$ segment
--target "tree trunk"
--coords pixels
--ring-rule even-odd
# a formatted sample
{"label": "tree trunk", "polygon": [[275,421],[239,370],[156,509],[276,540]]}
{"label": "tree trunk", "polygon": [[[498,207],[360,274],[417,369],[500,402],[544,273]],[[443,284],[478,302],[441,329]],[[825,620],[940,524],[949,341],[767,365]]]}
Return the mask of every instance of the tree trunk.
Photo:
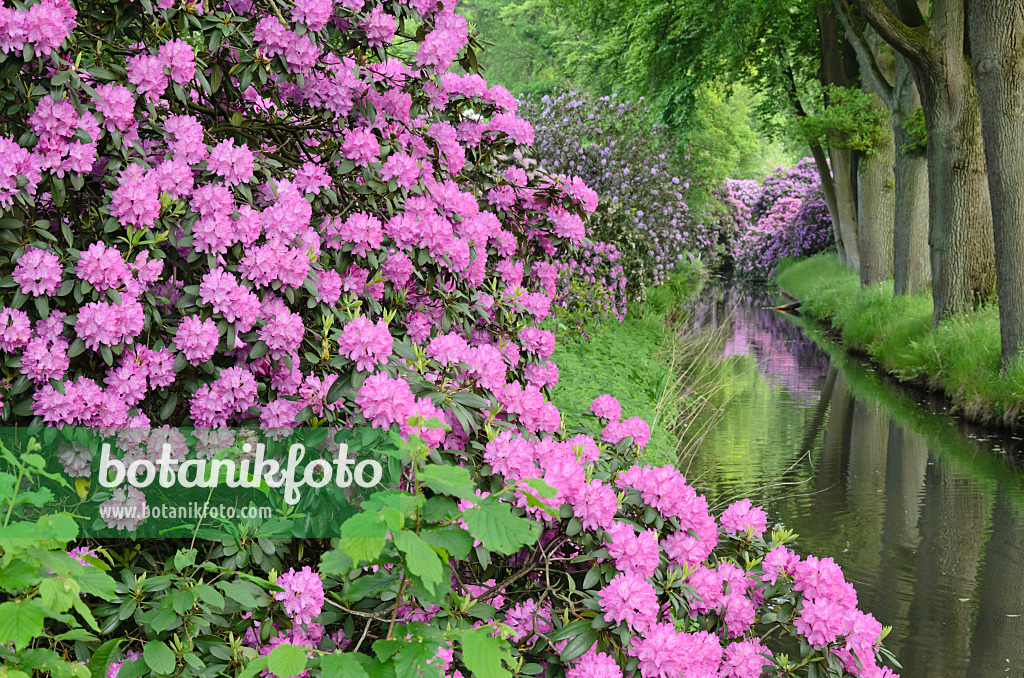
{"label": "tree trunk", "polygon": [[942,66],[929,73],[918,73],[918,81],[924,106],[928,143],[929,202],[931,218],[930,244],[934,309],[933,324],[992,300],[995,293],[995,257],[992,236],[992,219],[981,134],[977,94],[967,58],[962,54],[944,60]]}
{"label": "tree trunk", "polygon": [[910,60],[921,96],[929,142],[927,151],[930,225],[929,238],[934,309],[933,324],[995,298],[995,256],[992,237],[992,224],[977,95],[966,40],[966,0],[933,0],[928,20],[913,12],[913,3],[903,7],[901,17],[894,15],[883,0],[861,0],[859,6],[867,19],[883,38]]}
{"label": "tree trunk", "polygon": [[833,229],[834,237],[840,261],[844,266],[848,266],[848,261],[845,244],[842,236],[841,223],[837,203],[836,192],[827,158],[822,147],[813,144],[811,149],[828,209]]}
{"label": "tree trunk", "polygon": [[931,282],[931,270],[928,244],[929,220],[927,159],[925,149],[904,149],[915,140],[905,127],[921,103],[910,65],[902,55],[896,55],[893,124],[895,147],[894,177],[895,181],[894,253],[893,262],[894,294],[898,296],[915,294],[928,288]]}
{"label": "tree trunk", "polygon": [[830,163],[837,202],[837,210],[839,218],[839,226],[846,251],[847,266],[855,272],[859,272],[860,266],[856,193],[853,182],[853,153],[849,149],[829,148]]}
{"label": "tree trunk", "polygon": [[[894,219],[895,215],[894,140],[890,129],[886,128],[874,148],[862,157],[858,165],[857,202],[860,272],[861,284],[866,286],[884,281],[892,277],[893,267]],[[880,97],[875,94],[873,108],[880,111],[887,110]]]}
{"label": "tree trunk", "polygon": [[969,12],[971,47],[981,113],[981,121],[993,223],[1002,351],[1002,362],[1004,369],[1020,352],[1024,334],[1024,15],[1024,0],[971,0]]}
{"label": "tree trunk", "polygon": [[[854,187],[853,154],[848,149],[828,148],[829,166],[831,170],[831,183],[835,200],[835,211],[831,214],[838,244],[841,240],[845,254],[841,259],[844,265],[854,271],[859,271],[856,194]],[[847,64],[839,35],[839,22],[835,9],[830,2],[819,2],[816,8],[816,17],[818,25],[820,65],[817,76],[823,86],[834,85],[843,86],[847,84]]]}

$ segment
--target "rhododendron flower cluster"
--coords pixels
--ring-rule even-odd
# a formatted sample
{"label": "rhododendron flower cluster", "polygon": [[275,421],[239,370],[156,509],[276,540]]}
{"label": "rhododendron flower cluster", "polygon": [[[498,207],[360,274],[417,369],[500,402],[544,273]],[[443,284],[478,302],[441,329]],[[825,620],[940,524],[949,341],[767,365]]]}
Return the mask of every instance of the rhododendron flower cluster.
{"label": "rhododendron flower cluster", "polygon": [[[650,124],[650,115],[642,99],[630,102],[613,96],[596,98],[581,92],[560,92],[538,99],[521,100],[519,112],[533,123],[537,139],[532,152],[542,169],[565,175],[576,186],[589,186],[601,195],[587,235],[615,247],[617,265],[627,283],[629,299],[641,299],[646,286],[664,281],[679,261],[698,255],[709,265],[717,264],[723,251],[715,225],[689,208],[687,194],[692,184],[674,160],[672,143],[662,126]],[[579,260],[583,275],[594,276],[593,261]]]}
{"label": "rhododendron flower cluster", "polygon": [[[176,670],[198,657],[242,664],[267,655],[252,671],[270,671],[284,645],[313,666],[340,650],[370,661],[470,676],[474,641],[521,663],[575,676],[753,675],[760,618],[772,608],[787,634],[870,675],[882,631],[855,608],[855,596],[832,564],[774,551],[785,539],[764,536],[767,517],[754,506],[734,505],[720,520],[677,468],[635,464],[651,434],[641,417],[625,418],[611,395],[594,401],[598,429],[566,431],[547,390],[558,382],[554,335],[537,324],[551,315],[567,275],[608,289],[608,307],[622,314],[623,236],[612,249],[587,220],[603,204],[589,185],[590,173],[610,191],[602,217],[654,241],[648,280],[659,281],[692,250],[713,255],[718,245],[687,212],[684,180],[651,148],[602,146],[560,154],[538,171],[527,156],[536,133],[508,92],[472,72],[476,50],[465,20],[447,0],[150,3],[49,1],[0,13],[4,92],[29,92],[0,121],[0,218],[28,225],[0,244],[0,421],[16,425],[73,425],[114,430],[127,465],[167,449],[179,463],[187,453],[178,427],[259,426],[278,438],[315,416],[316,432],[341,431],[397,447],[390,487],[367,497],[329,540],[288,541],[316,512],[291,512],[216,541],[208,556],[263,554],[239,580],[267,594],[254,606],[219,566],[173,564],[177,577],[207,577],[165,596],[182,631],[164,628],[192,649],[171,656]],[[86,482],[80,490],[102,500],[110,526],[130,534],[145,520],[147,494],[129,483],[100,495]],[[71,445],[56,456],[67,473],[82,479],[94,451]],[[593,125],[612,126],[624,118],[615,99],[595,105]],[[201,454],[217,455],[233,441],[205,430]],[[589,647],[561,636],[569,623],[595,637]],[[502,640],[494,621],[511,627],[515,647]],[[784,620],[772,606],[781,597],[794,612]],[[229,627],[246,649],[228,652]],[[192,613],[196,605],[219,608],[207,616]],[[542,129],[541,143],[563,149]]]}
{"label": "rhododendron flower cluster", "polygon": [[825,250],[835,244],[831,221],[812,159],[806,158],[789,171],[778,167],[765,180],[761,187],[750,181],[726,180],[726,200],[735,224],[735,233],[731,251],[736,272],[748,277],[767,278],[773,274],[778,262],[785,258],[808,256]]}

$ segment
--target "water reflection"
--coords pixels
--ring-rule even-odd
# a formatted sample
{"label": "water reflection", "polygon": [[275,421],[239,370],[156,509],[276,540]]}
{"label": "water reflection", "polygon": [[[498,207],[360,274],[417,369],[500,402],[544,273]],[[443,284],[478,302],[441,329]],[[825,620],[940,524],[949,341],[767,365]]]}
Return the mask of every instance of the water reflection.
{"label": "water reflection", "polygon": [[797,323],[771,309],[777,302],[768,292],[718,285],[708,289],[692,310],[693,324],[722,326],[727,336],[724,352],[732,357],[729,412],[690,461],[689,476],[707,487],[713,503],[721,505],[747,493],[764,504],[773,518],[798,532],[800,551],[836,558],[857,588],[862,607],[894,629],[885,642],[904,665],[903,675],[909,678],[985,678],[1024,675],[1024,490],[1011,455],[999,453],[1019,443],[1009,438],[979,434],[945,416],[936,415],[862,365],[819,347]]}

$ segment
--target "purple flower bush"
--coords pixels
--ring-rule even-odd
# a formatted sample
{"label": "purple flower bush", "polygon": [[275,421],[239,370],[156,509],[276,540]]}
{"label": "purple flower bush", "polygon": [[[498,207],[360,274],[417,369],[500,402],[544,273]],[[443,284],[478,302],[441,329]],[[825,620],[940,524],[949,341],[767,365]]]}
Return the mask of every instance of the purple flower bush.
{"label": "purple flower bush", "polygon": [[[516,158],[535,138],[507,90],[450,68],[476,62],[465,19],[438,1],[229,0],[219,3],[47,0],[0,10],[4,115],[0,122],[0,421],[57,435],[85,427],[133,442],[122,463],[179,448],[190,425],[208,456],[238,443],[228,425],[283,435],[297,426],[385,435],[396,476],[335,529],[336,540],[292,539],[289,527],[314,518],[283,510],[264,523],[210,527],[190,539],[132,540],[144,518],[126,517],[116,525],[127,537],[75,559],[66,552],[79,527],[69,513],[39,515],[42,492],[22,492],[60,463],[82,501],[100,500],[91,449],[69,445],[54,460],[4,449],[0,485],[17,489],[0,499],[5,565],[0,632],[4,670],[14,675],[248,676],[507,676],[510,668],[529,675],[753,678],[815,663],[869,678],[885,677],[880,623],[856,609],[856,593],[833,562],[794,555],[761,509],[741,502],[718,518],[676,468],[637,464],[651,432],[641,417],[623,419],[612,395],[595,402],[592,429],[567,431],[547,391],[558,380],[554,333],[541,328],[566,277],[621,290],[618,249],[586,242],[586,217],[600,206],[575,165],[527,174]],[[654,164],[614,165],[620,197],[608,207],[655,242],[652,280],[663,279],[693,239],[680,192],[660,157]],[[119,506],[145,507],[146,493],[124,484],[105,496]],[[800,649],[798,657],[760,642],[768,632]],[[636,209],[641,188],[654,201]]]}
{"label": "purple flower bush", "polygon": [[535,100],[528,98],[520,101],[520,113],[533,124],[537,138],[531,153],[546,171],[579,176],[599,193],[601,199],[591,220],[588,235],[591,239],[613,244],[621,254],[630,299],[642,299],[646,286],[663,282],[679,261],[699,255],[707,265],[716,265],[721,252],[717,230],[714,225],[697,218],[685,199],[691,182],[673,160],[671,142],[662,126],[649,123],[650,115],[642,99],[635,102],[620,100],[616,96],[596,97],[576,92],[561,92]]}
{"label": "purple flower bush", "polygon": [[726,180],[727,201],[735,224],[735,238],[732,245],[733,268],[742,276],[765,279],[772,276],[779,261],[785,258],[807,256],[826,250],[834,244],[831,221],[812,159],[806,158],[789,170],[778,168],[771,173],[760,187],[753,181]]}

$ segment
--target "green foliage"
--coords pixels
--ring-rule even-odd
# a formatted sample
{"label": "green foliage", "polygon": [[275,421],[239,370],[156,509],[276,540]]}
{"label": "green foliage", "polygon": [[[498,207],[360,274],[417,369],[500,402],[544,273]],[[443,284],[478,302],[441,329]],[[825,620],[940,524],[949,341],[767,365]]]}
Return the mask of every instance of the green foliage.
{"label": "green foliage", "polygon": [[794,119],[795,135],[810,145],[844,148],[870,152],[880,141],[888,129],[889,113],[874,106],[877,95],[857,88],[830,85],[822,90],[828,104],[816,113],[805,117]]}
{"label": "green foliage", "polygon": [[914,141],[903,146],[901,150],[904,154],[909,154],[924,151],[927,147],[927,134],[923,109],[918,107],[911,116],[903,124],[904,129],[913,137]]}
{"label": "green foliage", "polygon": [[652,438],[643,452],[645,462],[653,464],[675,463],[679,438],[666,423],[673,421],[674,411],[655,418],[655,413],[663,406],[662,399],[673,377],[671,366],[657,354],[673,335],[667,323],[669,314],[696,290],[704,273],[698,262],[682,267],[662,285],[648,289],[646,301],[633,307],[625,320],[589,327],[589,340],[560,343],[552,357],[559,369],[559,382],[552,390],[552,400],[563,414],[567,428],[584,424],[593,399],[605,393],[615,394],[622,406],[623,418],[640,415],[649,421]]}
{"label": "green foliage", "polygon": [[478,32],[485,45],[478,56],[485,68],[484,74],[489,84],[502,84],[514,94],[548,94],[557,87],[566,85],[567,81],[558,50],[558,44],[563,38],[564,28],[559,25],[548,0],[477,0],[459,7],[469,22],[472,31]]}
{"label": "green foliage", "polygon": [[932,329],[932,304],[929,292],[894,298],[891,281],[862,289],[856,275],[841,265],[834,254],[823,254],[785,266],[776,277],[781,288],[804,300],[803,312],[831,326],[840,335],[843,345],[849,350],[865,354],[896,378],[937,390],[950,399],[959,413],[979,423],[1010,422],[1018,420],[1024,401],[1024,361],[1019,361],[1000,373],[1000,339],[998,309],[993,305],[943,321]]}
{"label": "green foliage", "polygon": [[22,508],[39,500],[35,493],[20,491],[22,487],[36,485],[40,477],[49,475],[44,471],[45,463],[35,452],[42,448],[32,439],[20,457],[1,444],[0,451],[4,463],[0,471],[0,515],[4,516],[0,532],[0,592],[5,600],[0,606],[0,675],[22,678],[44,674],[60,678],[88,678],[92,669],[94,675],[104,675],[117,642],[107,644],[98,649],[88,667],[67,659],[66,649],[79,641],[94,640],[101,629],[94,614],[80,594],[87,594],[110,601],[114,595],[115,581],[97,566],[83,564],[66,553],[65,548],[78,534],[77,525],[69,514],[44,515],[33,522],[17,520]]}
{"label": "green foliage", "polygon": [[731,179],[761,180],[773,167],[794,165],[804,155],[789,152],[780,141],[767,138],[762,134],[756,110],[762,98],[743,84],[736,84],[728,88],[715,82],[701,87],[697,93],[692,122],[681,140],[693,166],[705,181]]}

